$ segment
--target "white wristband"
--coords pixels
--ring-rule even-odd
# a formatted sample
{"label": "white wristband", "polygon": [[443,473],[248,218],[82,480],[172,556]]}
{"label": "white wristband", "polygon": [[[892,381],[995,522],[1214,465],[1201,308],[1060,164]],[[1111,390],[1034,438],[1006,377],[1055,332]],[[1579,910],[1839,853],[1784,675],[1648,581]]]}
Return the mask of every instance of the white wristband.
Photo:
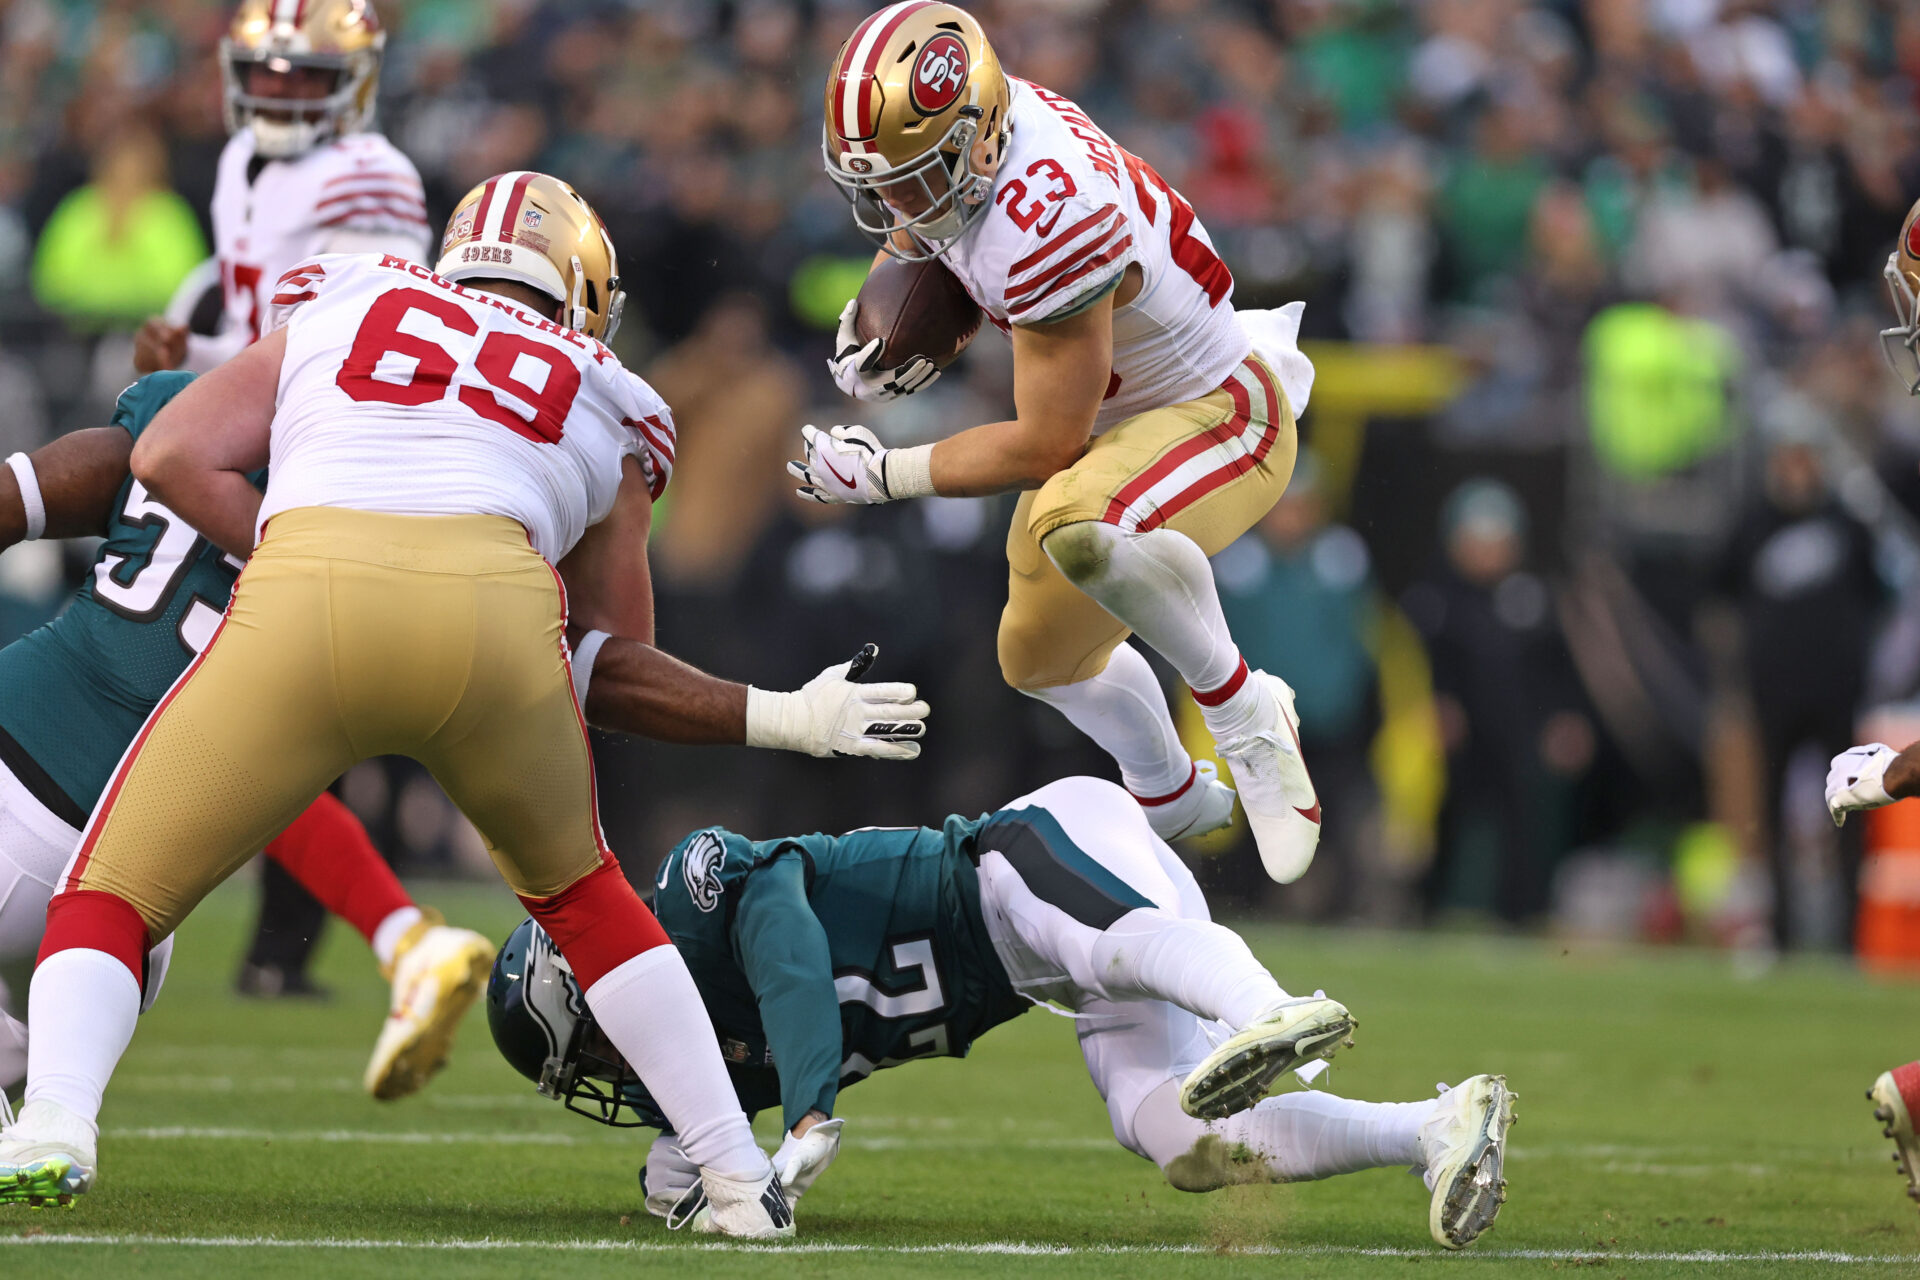
{"label": "white wristband", "polygon": [[44,534],[46,523],[46,510],[32,461],[25,452],[16,452],[4,459],[17,478],[24,509],[26,529],[25,540],[36,540]]}
{"label": "white wristband", "polygon": [[583,710],[591,680],[592,670],[600,649],[609,638],[609,634],[599,630],[590,630],[582,639],[579,645],[573,652],[570,663],[574,690],[577,702]]}
{"label": "white wristband", "polygon": [[891,499],[902,499],[933,496],[936,492],[931,479],[931,456],[934,444],[887,449],[882,459],[882,476]]}
{"label": "white wristband", "polygon": [[806,719],[804,708],[795,704],[804,699],[798,692],[774,692],[748,686],[744,743],[749,747],[807,751]]}

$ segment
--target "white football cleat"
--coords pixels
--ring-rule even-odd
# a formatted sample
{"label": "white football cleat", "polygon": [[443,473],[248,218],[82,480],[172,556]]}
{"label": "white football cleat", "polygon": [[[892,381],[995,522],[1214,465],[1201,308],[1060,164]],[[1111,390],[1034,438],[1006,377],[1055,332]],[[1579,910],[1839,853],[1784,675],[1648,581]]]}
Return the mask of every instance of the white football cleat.
{"label": "white football cleat", "polygon": [[483,936],[470,930],[447,926],[428,916],[411,928],[396,950],[391,974],[392,990],[390,1010],[363,1078],[366,1091],[380,1100],[395,1100],[416,1092],[445,1064],[458,1023],[484,990],[494,960],[494,947]]}
{"label": "white football cleat", "polygon": [[1503,1176],[1506,1135],[1515,1122],[1514,1105],[1518,1097],[1506,1087],[1504,1075],[1482,1075],[1472,1077],[1449,1089],[1445,1085],[1436,1112],[1420,1126],[1418,1140],[1423,1156],[1423,1179],[1431,1192],[1429,1224],[1433,1240],[1449,1249],[1463,1249],[1491,1226],[1506,1198],[1507,1184]]}
{"label": "white football cleat", "polygon": [[1283,680],[1263,671],[1252,671],[1247,677],[1266,691],[1272,701],[1272,727],[1225,742],[1215,741],[1221,759],[1228,765],[1267,873],[1275,881],[1286,885],[1300,878],[1311,864],[1321,834],[1321,807],[1304,762],[1298,734],[1299,718],[1294,709],[1295,693]]}
{"label": "white football cleat", "polygon": [[36,1208],[53,1204],[70,1208],[74,1197],[89,1190],[97,1167],[95,1125],[50,1101],[26,1102],[18,1118],[0,1132],[0,1203],[23,1203]]}
{"label": "white football cleat", "polygon": [[1219,780],[1217,766],[1210,760],[1194,761],[1190,784],[1173,798],[1138,802],[1158,838],[1168,842],[1205,835],[1231,824],[1236,796],[1234,790]]}
{"label": "white football cleat", "polygon": [[1212,1051],[1183,1081],[1178,1098],[1186,1114],[1201,1119],[1220,1119],[1255,1105],[1283,1073],[1312,1061],[1330,1059],[1349,1039],[1358,1022],[1342,1004],[1318,994],[1281,1001]]}
{"label": "white football cleat", "polygon": [[1908,1182],[1907,1195],[1920,1202],[1920,1137],[1916,1136],[1914,1115],[1920,1108],[1920,1062],[1915,1062],[1881,1073],[1866,1096],[1874,1103],[1874,1115],[1883,1125],[1883,1133],[1895,1143],[1894,1163]]}
{"label": "white football cleat", "polygon": [[702,1181],[706,1195],[706,1204],[692,1219],[694,1231],[750,1240],[775,1240],[791,1238],[796,1231],[792,1209],[770,1162],[765,1172],[753,1179],[731,1179],[710,1169],[702,1169]]}

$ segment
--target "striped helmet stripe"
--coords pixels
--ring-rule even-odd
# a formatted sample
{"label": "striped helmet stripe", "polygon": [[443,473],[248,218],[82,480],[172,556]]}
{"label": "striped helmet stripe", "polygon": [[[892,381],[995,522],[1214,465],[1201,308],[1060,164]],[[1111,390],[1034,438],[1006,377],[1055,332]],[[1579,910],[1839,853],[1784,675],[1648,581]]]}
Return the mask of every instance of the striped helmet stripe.
{"label": "striped helmet stripe", "polygon": [[849,40],[841,63],[835,97],[835,132],[843,138],[870,138],[878,127],[879,104],[875,86],[880,57],[888,41],[908,16],[932,4],[936,0],[904,0],[872,15],[859,26]]}
{"label": "striped helmet stripe", "polygon": [[496,177],[488,180],[483,189],[476,208],[471,235],[474,240],[484,239],[484,229],[494,193],[500,178]]}
{"label": "striped helmet stripe", "polygon": [[526,190],[533,176],[532,172],[520,172],[512,185],[508,197],[504,204],[496,238],[502,241],[510,241]]}

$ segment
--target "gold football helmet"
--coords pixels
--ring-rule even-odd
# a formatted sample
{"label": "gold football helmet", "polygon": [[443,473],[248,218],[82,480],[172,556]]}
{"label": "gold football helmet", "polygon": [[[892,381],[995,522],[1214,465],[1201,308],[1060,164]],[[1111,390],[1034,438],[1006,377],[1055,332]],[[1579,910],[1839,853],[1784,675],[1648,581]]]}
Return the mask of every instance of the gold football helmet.
{"label": "gold football helmet", "polygon": [[826,85],[823,149],[826,170],[853,207],[855,222],[887,252],[907,261],[938,257],[982,213],[1008,138],[1009,82],[976,19],[955,5],[926,0],[903,0],[878,11],[860,24],[835,56]]}
{"label": "gold football helmet", "polygon": [[1910,395],[1920,394],[1920,202],[1916,202],[1907,215],[1900,230],[1899,240],[1884,269],[1899,325],[1880,331],[1882,347],[1889,364]]}
{"label": "gold football helmet", "polygon": [[527,284],[566,306],[565,326],[604,342],[612,340],[624,306],[615,250],[601,218],[569,184],[546,174],[518,171],[494,175],[468,192],[456,206],[445,229],[435,273],[448,280],[495,278]]}
{"label": "gold football helmet", "polygon": [[[227,127],[230,133],[252,126],[258,154],[272,158],[294,157],[327,140],[366,129],[371,124],[385,34],[369,0],[243,0],[220,47]],[[254,93],[250,73],[256,65],[286,79],[288,84],[308,72],[332,76],[330,90],[318,97]]]}

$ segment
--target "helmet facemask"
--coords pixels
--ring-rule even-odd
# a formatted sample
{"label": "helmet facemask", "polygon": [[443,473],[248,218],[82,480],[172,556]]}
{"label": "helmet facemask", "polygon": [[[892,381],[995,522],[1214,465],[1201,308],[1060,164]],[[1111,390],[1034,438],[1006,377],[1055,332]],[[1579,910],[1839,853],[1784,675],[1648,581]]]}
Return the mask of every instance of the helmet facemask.
{"label": "helmet facemask", "polygon": [[[857,227],[883,250],[896,259],[915,263],[941,257],[985,210],[1004,144],[1004,131],[991,139],[991,147],[981,140],[979,108],[965,107],[938,144],[898,167],[859,172],[853,167],[863,163],[871,166],[881,157],[854,155],[836,161],[831,134],[823,129],[823,154],[827,173],[850,204]],[[907,216],[887,201],[885,193],[900,186],[917,186],[925,202],[920,212]],[[906,232],[912,243],[904,248],[895,239],[899,233]]]}
{"label": "helmet facemask", "polygon": [[[347,53],[304,53],[237,47],[230,37],[221,42],[221,65],[225,96],[225,123],[230,134],[252,127],[257,155],[279,159],[294,157],[336,137],[363,130],[371,123],[372,85],[378,69],[378,50],[363,50]],[[332,72],[335,78],[333,90],[321,97],[275,97],[249,92],[250,71],[257,65],[282,75],[304,68]]]}
{"label": "helmet facemask", "polygon": [[1916,293],[1912,279],[1901,269],[1898,253],[1889,256],[1884,273],[1900,325],[1881,330],[1880,339],[1883,353],[1890,367],[1909,395],[1920,395],[1920,293]]}
{"label": "helmet facemask", "polygon": [[566,1109],[612,1127],[658,1127],[659,1116],[648,1102],[641,1080],[606,1036],[590,1012],[582,1012],[563,1051],[546,1059],[536,1090],[545,1097],[561,1100]]}

